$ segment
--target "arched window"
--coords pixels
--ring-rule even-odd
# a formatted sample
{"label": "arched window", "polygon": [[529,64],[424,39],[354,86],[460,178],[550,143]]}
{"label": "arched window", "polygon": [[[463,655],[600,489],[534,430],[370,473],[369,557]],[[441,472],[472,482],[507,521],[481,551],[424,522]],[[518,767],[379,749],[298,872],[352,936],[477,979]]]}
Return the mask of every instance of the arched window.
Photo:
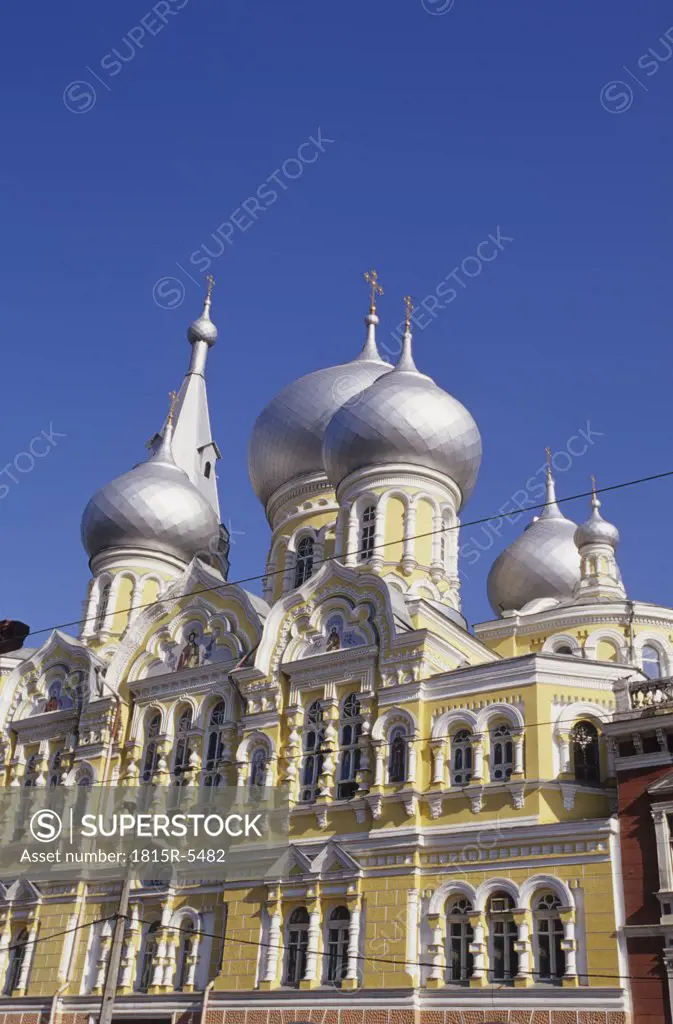
{"label": "arched window", "polygon": [[307,909],[302,907],[294,910],[291,915],[288,923],[286,959],[284,984],[289,986],[298,987],[305,974],[307,956],[309,915]]}
{"label": "arched window", "polygon": [[339,728],[339,764],[337,788],[337,798],[342,799],[349,799],[353,797],[357,790],[356,774],[360,766],[361,753],[359,744],[362,728],[360,713],[360,703],[356,693],[352,693],[345,698],[342,704]]}
{"label": "arched window", "polygon": [[21,929],[12,942],[3,990],[3,994],[11,996],[18,989],[21,977],[22,969],[26,953],[26,949],[28,938],[28,933],[26,929]]}
{"label": "arched window", "polygon": [[571,647],[567,644],[561,644],[554,649],[554,653],[564,655],[572,655],[573,651]]}
{"label": "arched window", "polygon": [[186,708],[180,713],[177,724],[176,731],[176,742],[173,769],[175,780],[178,785],[184,783],[183,775],[189,767],[190,758],[192,751],[190,741],[190,736],[192,729],[192,713],[191,708]]}
{"label": "arched window", "polygon": [[307,802],[314,800],[316,796],[319,777],[322,771],[324,757],[320,749],[324,734],[324,727],[322,723],[322,709],[320,701],[315,701],[309,708],[306,714],[306,724],[303,731],[303,751],[301,800]]}
{"label": "arched window", "polygon": [[390,732],[389,739],[388,781],[391,783],[402,783],[406,782],[407,772],[407,736],[406,729],[402,726],[397,726]]}
{"label": "arched window", "polygon": [[491,777],[495,780],[506,780],[510,778],[513,768],[513,745],[509,728],[505,725],[501,725],[493,730],[491,749]]}
{"label": "arched window", "polygon": [[175,985],[175,989],[179,991],[183,990],[188,981],[189,976],[190,960],[194,946],[194,925],[191,919],[186,919],[180,926],[179,934],[180,938]]}
{"label": "arched window", "polygon": [[512,912],[514,905],[512,898],[506,893],[501,892],[493,895],[489,901],[489,908],[490,962],[491,966],[490,977],[491,981],[503,983],[512,982],[518,971],[518,955],[515,949],[515,944],[517,940],[517,927]]}
{"label": "arched window", "polygon": [[60,785],[63,777],[62,758],[62,751],[57,751],[51,758],[48,782],[49,786],[56,786]]}
{"label": "arched window", "polygon": [[536,960],[536,973],[539,980],[560,982],[565,972],[565,953],[562,947],[564,936],[564,930],[563,923],[559,915],[560,901],[555,894],[549,892],[543,894],[536,899],[534,916],[537,953]]}
{"label": "arched window", "polygon": [[97,631],[103,628],[108,610],[111,588],[111,583],[109,582],[104,585],[100,594],[95,623],[95,628]]}
{"label": "arched window", "polygon": [[219,701],[213,708],[210,715],[205,748],[204,771],[204,785],[209,786],[218,786],[221,777],[217,771],[217,763],[221,759],[224,744],[223,729],[226,717],[226,706],[224,701]]}
{"label": "arched window", "polygon": [[449,900],[447,911],[446,947],[447,980],[451,982],[465,982],[472,976],[473,968],[473,956],[469,948],[473,940],[473,930],[468,916],[472,908],[471,902],[464,898]]}
{"label": "arched window", "polygon": [[295,576],[294,587],[301,587],[312,575],[313,571],[314,553],[314,539],[311,537],[304,537],[299,543],[297,547],[297,554],[295,570]]}
{"label": "arched window", "polygon": [[159,713],[155,713],[147,723],[145,735],[145,757],[144,757],[142,778],[143,782],[150,782],[157,768],[159,757],[157,738],[159,734],[161,725],[161,718]]}
{"label": "arched window", "polygon": [[599,742],[597,729],[591,722],[581,721],[574,726],[571,733],[572,760],[575,779],[582,781],[595,782],[600,781]]}
{"label": "arched window", "polygon": [[252,788],[263,788],[265,784],[266,772],[268,758],[266,749],[263,747],[257,747],[253,752],[250,760],[249,785]]}
{"label": "arched window", "polygon": [[346,975],[348,967],[348,945],[350,918],[350,913],[346,907],[341,906],[332,911],[329,920],[327,936],[327,982],[339,987]]}
{"label": "arched window", "polygon": [[644,645],[642,651],[642,668],[644,673],[648,679],[660,679],[662,674],[661,655],[658,649],[651,645]]}
{"label": "arched window", "polygon": [[208,460],[205,464],[204,471],[204,475],[206,479],[209,479],[211,475],[211,464]]}
{"label": "arched window", "polygon": [[375,530],[376,510],[375,506],[371,505],[365,508],[362,517],[361,544],[359,558],[360,561],[369,561],[372,557],[374,551],[375,539]]}
{"label": "arched window", "polygon": [[472,743],[472,735],[468,729],[461,729],[454,735],[451,745],[451,781],[453,785],[463,785],[469,783],[472,777],[473,760]]}
{"label": "arched window", "polygon": [[157,934],[161,922],[155,921],[148,928],[145,938],[142,955],[141,967],[138,984],[138,990],[142,992],[147,992],[152,982],[152,975],[157,953]]}

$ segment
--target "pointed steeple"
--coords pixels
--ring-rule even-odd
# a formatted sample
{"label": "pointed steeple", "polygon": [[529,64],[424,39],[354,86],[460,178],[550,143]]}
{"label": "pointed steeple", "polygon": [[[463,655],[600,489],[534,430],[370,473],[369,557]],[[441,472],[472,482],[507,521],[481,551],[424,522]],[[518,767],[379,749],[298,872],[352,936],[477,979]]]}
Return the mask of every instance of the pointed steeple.
{"label": "pointed steeple", "polygon": [[[220,453],[212,435],[206,387],[205,374],[206,361],[209,349],[215,344],[218,334],[217,328],[210,318],[214,279],[209,278],[202,314],[189,326],[187,334],[192,350],[189,366],[175,403],[172,424],[172,453],[175,463],[186,472],[192,482],[207,499],[220,521],[220,512],[215,469]],[[168,428],[168,419],[160,435],[155,436],[151,444],[153,451],[157,450]]]}
{"label": "pointed steeple", "polygon": [[410,296],[405,296],[405,324],[402,349],[400,357],[394,371],[418,372],[413,358],[412,351],[411,316],[413,310],[413,301]]}
{"label": "pointed steeple", "polygon": [[555,487],[555,481],[552,474],[552,455],[551,450],[548,446],[545,450],[547,457],[547,469],[545,506],[541,511],[537,519],[566,519],[559,507],[557,501]]}

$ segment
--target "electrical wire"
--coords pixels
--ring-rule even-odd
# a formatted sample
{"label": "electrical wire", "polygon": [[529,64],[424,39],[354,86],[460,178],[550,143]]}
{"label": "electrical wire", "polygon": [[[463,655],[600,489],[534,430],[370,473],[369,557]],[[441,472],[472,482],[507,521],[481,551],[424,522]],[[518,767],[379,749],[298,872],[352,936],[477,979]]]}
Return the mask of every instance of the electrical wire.
{"label": "electrical wire", "polygon": [[[600,494],[640,485],[673,476],[673,470],[671,470],[595,489],[579,493],[551,502],[545,502],[519,509],[508,513],[499,513],[463,523],[380,543],[374,546],[371,550],[377,550],[402,543],[405,539],[418,540],[506,518],[517,512],[541,510],[554,503],[558,504],[590,497],[593,493]],[[187,592],[181,598],[196,596],[205,593],[221,590],[267,579],[272,576],[283,574],[287,570],[283,568]],[[79,619],[30,631],[24,639],[61,629],[82,625],[95,620],[98,616],[88,616]],[[342,561],[349,557],[358,555],[362,549],[358,549],[314,560],[313,568],[334,561]],[[163,603],[163,597],[150,602],[115,610],[115,616],[138,611]]]}

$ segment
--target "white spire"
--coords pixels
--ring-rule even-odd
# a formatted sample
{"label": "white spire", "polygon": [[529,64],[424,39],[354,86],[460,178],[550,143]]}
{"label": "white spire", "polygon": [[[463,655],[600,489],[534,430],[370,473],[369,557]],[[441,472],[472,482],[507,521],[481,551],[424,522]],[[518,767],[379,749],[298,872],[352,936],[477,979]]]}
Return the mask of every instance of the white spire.
{"label": "white spire", "polygon": [[[217,328],[210,318],[211,301],[213,281],[209,278],[203,310],[199,318],[192,323],[188,330],[188,338],[192,346],[192,354],[188,370],[178,394],[173,416],[171,449],[174,462],[186,472],[190,480],[210,503],[220,522],[220,511],[215,468],[220,452],[213,438],[211,429],[205,377],[205,366],[208,352],[217,339]],[[165,437],[168,424],[168,419],[161,433],[154,441],[153,449],[157,451],[157,442]]]}
{"label": "white spire", "polygon": [[590,601],[625,600],[626,593],[615,554],[619,539],[619,530],[603,518],[600,512],[601,503],[598,497],[595,477],[592,476],[591,514],[588,520],[580,525],[575,532],[575,543],[579,551],[581,563],[581,577],[575,588],[574,599],[579,602]]}
{"label": "white spire", "polygon": [[555,489],[555,482],[552,473],[552,467],[551,463],[552,457],[551,450],[548,446],[545,450],[547,455],[547,471],[545,507],[540,511],[539,519],[566,519],[558,506]]}

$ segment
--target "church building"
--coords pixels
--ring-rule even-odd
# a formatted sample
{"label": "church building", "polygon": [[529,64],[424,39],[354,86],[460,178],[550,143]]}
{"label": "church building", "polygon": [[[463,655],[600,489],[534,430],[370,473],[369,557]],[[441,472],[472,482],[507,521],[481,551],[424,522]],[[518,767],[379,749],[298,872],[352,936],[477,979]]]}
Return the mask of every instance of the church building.
{"label": "church building", "polygon": [[[287,383],[258,415],[249,444],[249,476],[269,522],[268,550],[260,553],[260,593],[236,585],[217,491],[218,446],[212,435],[206,386],[207,361],[217,340],[209,289],[203,312],[187,331],[191,354],[186,376],[144,462],[110,481],[94,480],[81,525],[91,575],[78,637],[56,629],[40,646],[0,655],[0,765],[4,786],[235,786],[250,793],[267,786],[281,792],[290,805],[289,845],[276,870],[252,881],[132,882],[113,1020],[181,1024],[637,1024],[632,1012],[616,795],[615,742],[609,731],[619,692],[673,672],[673,610],[629,598],[617,561],[618,530],[604,518],[596,491],[579,526],[560,509],[550,466],[544,509],[494,562],[487,585],[494,618],[469,630],[460,608],[459,547],[461,515],[478,478],[482,449],[479,427],[466,407],[414,363],[409,302],[401,357],[393,366],[378,353],[377,274],[369,274],[372,291],[364,338],[339,363]],[[0,883],[0,1022],[92,1024],[98,1020],[122,881],[64,881],[45,876]],[[673,740],[663,717],[656,739],[669,763]]]}

